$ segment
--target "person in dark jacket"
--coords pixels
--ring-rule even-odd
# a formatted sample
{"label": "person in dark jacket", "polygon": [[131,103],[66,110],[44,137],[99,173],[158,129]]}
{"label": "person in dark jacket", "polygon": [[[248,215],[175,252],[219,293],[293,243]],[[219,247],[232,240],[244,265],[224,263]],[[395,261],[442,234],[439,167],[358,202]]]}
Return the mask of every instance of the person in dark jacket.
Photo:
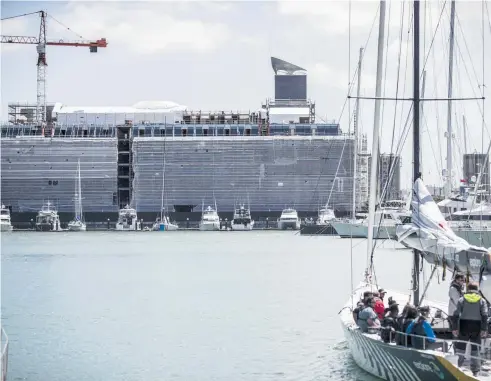
{"label": "person in dark jacket", "polygon": [[487,304],[480,294],[477,282],[470,282],[467,287],[467,292],[459,299],[455,310],[452,319],[453,335],[458,338],[459,342],[455,342],[455,350],[459,357],[458,362],[459,367],[463,364],[467,341],[471,342],[471,370],[475,377],[480,371],[481,362],[479,359],[479,347],[481,342],[481,338],[487,337],[488,323],[488,311]]}
{"label": "person in dark jacket", "polygon": [[449,290],[449,294],[448,317],[452,317],[454,313],[457,306],[458,300],[464,295],[463,289],[465,281],[464,275],[460,273],[457,273],[454,278],[450,285]]}
{"label": "person in dark jacket", "polygon": [[425,342],[434,343],[436,337],[434,332],[430,324],[427,320],[429,315],[430,310],[428,306],[424,306],[419,309],[420,315],[409,324],[406,330],[406,334],[410,335],[414,335],[412,338],[412,346],[417,349],[424,349],[428,347]]}
{"label": "person in dark jacket", "polygon": [[408,327],[414,320],[418,315],[417,310],[413,305],[407,304],[404,308],[402,314],[398,317],[397,321],[398,333],[396,333],[396,344],[399,345],[411,347],[412,343],[411,336],[404,335]]}
{"label": "person in dark jacket", "polygon": [[372,297],[373,293],[374,292],[369,291],[365,291],[363,295],[363,298],[358,302],[356,307],[353,311],[353,318],[356,323],[358,320],[358,314],[366,307],[368,298]]}
{"label": "person in dark jacket", "polygon": [[386,343],[393,342],[395,339],[395,333],[399,330],[397,324],[397,318],[399,314],[399,308],[397,304],[394,303],[389,306],[389,312],[384,318],[381,324],[381,339]]}

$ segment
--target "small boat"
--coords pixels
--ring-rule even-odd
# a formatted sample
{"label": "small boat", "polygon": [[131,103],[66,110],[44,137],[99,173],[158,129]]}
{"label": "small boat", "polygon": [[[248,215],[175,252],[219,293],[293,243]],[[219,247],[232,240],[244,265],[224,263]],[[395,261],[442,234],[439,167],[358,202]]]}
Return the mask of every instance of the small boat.
{"label": "small boat", "polygon": [[74,220],[70,221],[67,228],[71,231],[86,231],[86,225],[83,218],[82,209],[81,185],[81,179],[80,160],[78,160],[78,177],[76,182],[75,193],[75,216]]}
{"label": "small boat", "polygon": [[7,208],[2,204],[0,210],[0,231],[3,232],[12,231],[12,226],[11,221],[10,210]]}
{"label": "small boat", "polygon": [[153,224],[152,229],[154,231],[175,231],[179,229],[177,223],[174,223],[170,222],[170,220],[168,216],[163,213],[162,213],[160,217],[156,219],[155,223]]}
{"label": "small boat", "polygon": [[317,225],[329,225],[336,217],[333,209],[328,208],[328,207],[327,203],[323,208],[320,209],[318,213],[318,217],[317,222],[316,220]]}
{"label": "small boat", "polygon": [[210,206],[208,206],[204,211],[203,209],[201,220],[199,224],[199,230],[204,231],[209,231],[220,230],[220,222],[218,214],[215,206],[215,209]]}
{"label": "small boat", "polygon": [[233,219],[231,222],[231,229],[235,231],[249,231],[253,229],[254,224],[254,220],[252,220],[250,210],[251,209],[247,208],[242,204],[240,207],[235,209]]}
{"label": "small boat", "polygon": [[164,157],[164,164],[162,172],[163,181],[162,181],[161,204],[161,211],[160,218],[157,218],[155,222],[152,227],[152,231],[175,231],[179,228],[177,224],[170,222],[170,218],[166,215],[165,210],[164,200],[165,186],[165,155]]}
{"label": "small boat", "polygon": [[292,208],[287,208],[282,211],[282,213],[278,221],[278,229],[283,230],[285,230],[289,228],[293,230],[299,230],[300,228],[301,223],[300,219],[296,210]]}
{"label": "small boat", "polygon": [[36,219],[35,227],[37,231],[62,231],[60,220],[57,211],[50,202],[47,202],[38,213]]}
{"label": "small boat", "polygon": [[137,219],[137,213],[135,209],[129,207],[127,204],[124,208],[120,209],[117,223],[116,224],[116,231],[138,231],[142,230],[141,222]]}

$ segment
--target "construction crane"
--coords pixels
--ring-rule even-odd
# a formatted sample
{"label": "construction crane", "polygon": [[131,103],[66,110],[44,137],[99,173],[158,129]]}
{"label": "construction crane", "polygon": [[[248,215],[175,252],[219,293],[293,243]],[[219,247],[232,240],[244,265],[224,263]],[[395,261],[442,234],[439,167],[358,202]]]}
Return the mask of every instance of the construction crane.
{"label": "construction crane", "polygon": [[[36,123],[44,128],[46,124],[46,69],[47,65],[46,52],[46,46],[59,46],[82,47],[89,47],[90,53],[96,53],[99,48],[107,48],[107,42],[105,38],[93,41],[81,40],[76,41],[50,40],[46,39],[46,20],[48,16],[44,10],[35,12],[3,18],[2,21],[9,19],[26,16],[34,14],[39,14],[41,19],[40,24],[39,37],[23,36],[0,36],[1,43],[18,44],[32,44],[36,45],[38,55],[37,62],[37,86],[36,109]],[[67,27],[57,20],[50,16],[55,21],[67,29]]]}

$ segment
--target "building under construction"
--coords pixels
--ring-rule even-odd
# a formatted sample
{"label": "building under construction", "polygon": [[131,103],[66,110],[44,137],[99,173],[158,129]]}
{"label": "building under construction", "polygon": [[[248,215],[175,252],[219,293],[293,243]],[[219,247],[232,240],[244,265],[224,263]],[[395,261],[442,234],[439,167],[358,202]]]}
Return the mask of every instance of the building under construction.
{"label": "building under construction", "polygon": [[[22,213],[34,214],[49,199],[62,214],[72,212],[77,164],[80,158],[83,206],[88,221],[98,221],[114,217],[119,208],[127,204],[133,205],[143,218],[153,218],[160,213],[163,192],[168,211],[179,213],[201,212],[201,204],[217,204],[219,212],[232,212],[236,202],[249,202],[256,216],[278,216],[284,207],[295,207],[301,214],[315,214],[320,206],[328,203],[341,215],[350,210],[352,205],[354,136],[342,134],[338,123],[316,122],[314,102],[308,99],[303,89],[295,89],[299,82],[306,84],[306,72],[301,70],[302,80],[294,79],[296,66],[273,58],[276,97],[262,104],[256,111],[194,111],[172,102],[141,102],[131,107],[72,107],[57,103],[53,104],[46,128],[40,129],[31,123],[33,116],[21,108],[15,115],[28,114],[22,122],[15,118],[1,128],[2,170],[2,202],[12,208],[14,221]],[[290,80],[280,79],[282,70]],[[279,99],[287,96],[303,99]]]}

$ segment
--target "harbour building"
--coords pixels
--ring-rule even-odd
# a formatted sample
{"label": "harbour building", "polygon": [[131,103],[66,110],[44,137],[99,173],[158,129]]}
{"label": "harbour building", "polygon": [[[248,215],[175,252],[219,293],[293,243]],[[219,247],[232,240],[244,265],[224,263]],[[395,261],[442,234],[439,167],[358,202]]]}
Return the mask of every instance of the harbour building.
{"label": "harbour building", "polygon": [[63,221],[63,214],[73,212],[75,181],[77,174],[77,163],[80,158],[83,206],[87,221],[111,218],[128,203],[144,218],[154,218],[160,211],[163,193],[167,210],[176,214],[200,212],[202,206],[217,204],[219,213],[231,213],[238,202],[249,203],[255,216],[279,216],[283,208],[294,207],[303,215],[311,215],[327,202],[342,215],[351,210],[353,179],[353,162],[354,136],[342,133],[338,122],[317,121],[314,101],[307,98],[307,73],[305,69],[272,57],[275,96],[259,105],[256,110],[238,111],[197,111],[173,102],[140,102],[130,107],[76,107],[55,103],[48,104],[50,115],[45,126],[36,126],[30,107],[35,110],[35,105],[12,103],[9,107],[9,122],[1,126],[1,180],[2,202],[12,209],[13,220],[23,214],[35,214],[48,199],[57,207]]}

